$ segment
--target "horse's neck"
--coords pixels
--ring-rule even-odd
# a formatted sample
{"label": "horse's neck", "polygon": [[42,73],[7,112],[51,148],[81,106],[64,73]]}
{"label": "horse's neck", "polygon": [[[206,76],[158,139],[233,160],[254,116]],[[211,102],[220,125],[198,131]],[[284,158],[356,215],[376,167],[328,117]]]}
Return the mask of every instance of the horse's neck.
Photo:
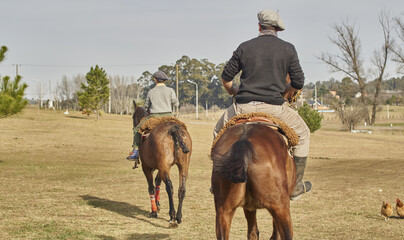
{"label": "horse's neck", "polygon": [[149,115],[145,110],[146,109],[143,108],[139,109],[138,120],[139,122],[143,119]]}

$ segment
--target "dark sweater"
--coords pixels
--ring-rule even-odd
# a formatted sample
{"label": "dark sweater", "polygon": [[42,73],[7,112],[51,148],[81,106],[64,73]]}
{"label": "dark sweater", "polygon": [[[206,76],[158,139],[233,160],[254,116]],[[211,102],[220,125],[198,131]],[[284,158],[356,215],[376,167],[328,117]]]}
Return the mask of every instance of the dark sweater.
{"label": "dark sweater", "polygon": [[296,89],[302,89],[304,82],[304,75],[299,62],[297,53],[293,45],[272,35],[263,35],[242,43],[234,52],[232,57],[224,68],[221,76],[224,81],[232,81],[235,75],[241,71],[241,83],[236,98],[236,103],[247,103],[251,101],[260,101],[276,105],[282,105],[284,102],[283,94],[286,87],[286,77],[288,72],[291,79],[291,86]]}

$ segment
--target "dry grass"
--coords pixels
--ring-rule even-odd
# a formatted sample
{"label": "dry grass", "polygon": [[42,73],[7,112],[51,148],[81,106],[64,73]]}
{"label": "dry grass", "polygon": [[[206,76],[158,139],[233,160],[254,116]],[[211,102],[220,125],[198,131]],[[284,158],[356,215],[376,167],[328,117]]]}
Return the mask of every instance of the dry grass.
{"label": "dry grass", "polygon": [[[161,203],[162,211],[157,219],[148,218],[150,206],[145,178],[140,169],[132,170],[132,163],[124,159],[130,149],[132,136],[131,116],[106,115],[96,122],[93,116],[88,119],[79,113],[73,111],[67,116],[60,112],[27,109],[22,114],[0,120],[0,239],[215,239],[214,227],[215,218],[213,196],[209,193],[211,169],[211,162],[208,156],[212,141],[213,121],[206,122],[184,119],[193,140],[193,152],[183,214],[183,223],[176,229],[168,229],[168,200],[163,186]],[[393,129],[389,124],[391,119],[380,119],[381,127],[371,128],[374,134],[354,134],[340,131],[341,126],[331,116],[323,123],[324,127],[312,135],[311,152],[305,176],[314,183],[314,191],[291,205],[295,239],[404,239],[403,227],[404,219],[393,218],[386,222],[378,215],[382,201],[394,201],[396,197],[404,198],[404,175],[402,171],[404,139],[401,112],[397,109]],[[230,239],[246,239],[246,223],[240,208],[233,221]],[[262,239],[269,239],[272,229],[271,217],[265,210],[260,210],[257,216]],[[177,169],[172,168],[173,187],[178,188]]]}

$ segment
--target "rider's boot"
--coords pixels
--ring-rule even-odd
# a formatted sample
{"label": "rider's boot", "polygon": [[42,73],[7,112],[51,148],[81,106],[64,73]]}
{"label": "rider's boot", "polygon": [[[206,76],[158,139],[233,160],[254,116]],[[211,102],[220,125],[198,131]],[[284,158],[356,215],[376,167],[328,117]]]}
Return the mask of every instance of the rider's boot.
{"label": "rider's boot", "polygon": [[297,176],[296,181],[296,185],[294,189],[294,191],[290,197],[290,200],[294,201],[299,199],[303,194],[311,191],[312,187],[312,183],[309,181],[303,181],[303,179],[307,158],[308,157],[299,157],[295,156],[294,159],[296,167],[296,172]]}
{"label": "rider's boot", "polygon": [[126,158],[129,160],[134,160],[135,164],[134,162],[134,166],[133,169],[138,168],[137,165],[140,164],[139,157],[139,151],[137,149],[133,149],[132,152],[130,152],[128,157]]}

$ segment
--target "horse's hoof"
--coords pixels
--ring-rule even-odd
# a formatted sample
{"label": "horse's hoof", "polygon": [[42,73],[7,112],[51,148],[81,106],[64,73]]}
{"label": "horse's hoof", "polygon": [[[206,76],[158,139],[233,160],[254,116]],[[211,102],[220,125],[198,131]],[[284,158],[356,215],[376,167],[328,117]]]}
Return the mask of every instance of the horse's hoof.
{"label": "horse's hoof", "polygon": [[179,224],[181,224],[182,220],[182,215],[177,215],[176,218],[176,222]]}
{"label": "horse's hoof", "polygon": [[169,228],[177,228],[178,226],[178,224],[174,221],[170,221],[169,224]]}
{"label": "horse's hoof", "polygon": [[149,217],[152,218],[157,218],[157,212],[151,212]]}

